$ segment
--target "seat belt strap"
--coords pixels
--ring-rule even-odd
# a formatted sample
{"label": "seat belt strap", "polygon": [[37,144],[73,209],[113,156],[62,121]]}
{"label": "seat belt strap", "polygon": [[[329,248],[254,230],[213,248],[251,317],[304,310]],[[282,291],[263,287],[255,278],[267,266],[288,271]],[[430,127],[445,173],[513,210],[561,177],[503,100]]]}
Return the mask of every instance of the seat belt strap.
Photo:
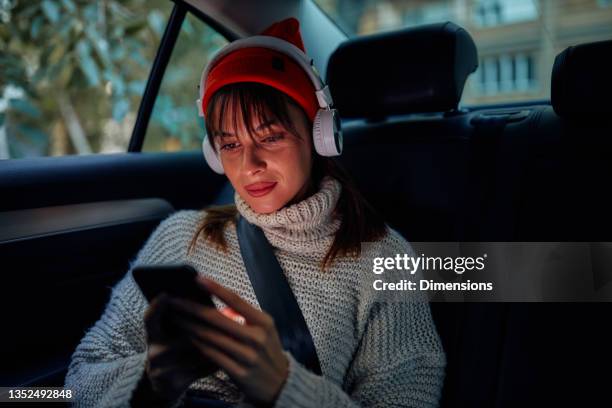
{"label": "seat belt strap", "polygon": [[283,271],[274,253],[272,245],[268,241],[261,228],[248,222],[244,217],[238,215],[237,224],[237,233],[241,254],[251,283],[261,308],[272,316],[284,349],[290,352],[294,358],[308,369],[316,374],[321,375],[321,368],[312,337],[300,308]]}

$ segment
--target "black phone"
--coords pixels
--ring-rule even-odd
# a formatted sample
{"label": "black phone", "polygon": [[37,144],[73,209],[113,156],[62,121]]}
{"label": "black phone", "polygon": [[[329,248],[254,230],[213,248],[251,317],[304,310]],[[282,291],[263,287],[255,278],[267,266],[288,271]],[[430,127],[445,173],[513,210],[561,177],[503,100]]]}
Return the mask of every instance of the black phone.
{"label": "black phone", "polygon": [[193,267],[187,264],[165,264],[163,265],[142,265],[133,268],[132,275],[146,299],[150,302],[157,296],[163,292],[169,295],[181,298],[185,298],[202,304],[206,306],[216,307],[210,294],[195,281],[198,273]]}

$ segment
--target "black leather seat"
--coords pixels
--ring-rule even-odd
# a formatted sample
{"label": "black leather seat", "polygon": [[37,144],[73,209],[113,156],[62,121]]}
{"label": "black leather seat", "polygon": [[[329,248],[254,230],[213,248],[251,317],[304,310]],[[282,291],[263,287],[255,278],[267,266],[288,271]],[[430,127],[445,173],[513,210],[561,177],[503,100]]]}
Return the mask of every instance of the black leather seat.
{"label": "black leather seat", "polygon": [[466,78],[477,66],[477,56],[475,44],[467,32],[454,24],[446,23],[358,38],[342,43],[332,55],[328,64],[327,81],[332,90],[335,104],[344,119],[359,119],[344,126],[345,153],[340,159],[352,173],[363,193],[387,218],[389,223],[412,241],[443,240],[459,240],[458,210],[464,199],[463,187],[467,182],[470,124],[467,116],[456,112]]}
{"label": "black leather seat", "polygon": [[[610,43],[574,49],[558,59],[553,76],[552,105],[529,105],[500,109],[478,109],[466,112],[457,109],[465,79],[477,66],[476,48],[468,33],[450,22],[356,38],[341,44],[328,61],[327,79],[336,105],[344,119],[345,150],[340,160],[354,176],[365,197],[410,241],[612,241],[612,204],[606,190],[612,170],[609,130],[611,68],[588,70],[603,59],[609,68]],[[597,368],[609,369],[612,361],[604,343],[612,339],[602,331],[612,311],[609,304],[432,303],[432,312],[448,357],[442,407],[506,407],[596,402],[605,395],[593,371]]]}

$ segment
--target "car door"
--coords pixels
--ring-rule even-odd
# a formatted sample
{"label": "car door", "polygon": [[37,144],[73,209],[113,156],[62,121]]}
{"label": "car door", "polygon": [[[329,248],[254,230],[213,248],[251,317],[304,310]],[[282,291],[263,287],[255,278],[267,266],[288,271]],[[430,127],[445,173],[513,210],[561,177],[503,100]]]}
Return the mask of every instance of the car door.
{"label": "car door", "polygon": [[[160,221],[176,210],[200,207],[232,199],[225,178],[214,173],[206,166],[199,148],[204,131],[196,120],[197,77],[211,53],[235,36],[187,4],[176,1],[173,6],[146,84],[127,151],[115,153],[14,159],[0,161],[0,267],[6,279],[2,287],[2,321],[5,325],[3,330],[0,382],[4,386],[27,385],[61,386],[73,351],[86,330],[100,315],[112,287],[127,271],[138,250]],[[206,50],[190,40],[203,31],[212,43]],[[184,60],[189,49],[195,54],[190,57],[193,61],[186,71]],[[179,93],[183,99],[172,101]]]}

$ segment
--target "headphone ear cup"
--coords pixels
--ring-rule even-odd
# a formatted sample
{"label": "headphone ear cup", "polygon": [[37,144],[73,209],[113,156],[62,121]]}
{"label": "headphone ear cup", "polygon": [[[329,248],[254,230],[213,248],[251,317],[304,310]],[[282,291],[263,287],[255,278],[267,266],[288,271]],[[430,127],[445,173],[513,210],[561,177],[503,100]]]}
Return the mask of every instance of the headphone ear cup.
{"label": "headphone ear cup", "polygon": [[224,170],[221,162],[218,156],[215,152],[211,144],[207,135],[204,138],[202,146],[203,150],[204,157],[207,163],[211,169],[215,172],[219,174],[224,174]]}
{"label": "headphone ear cup", "polygon": [[343,145],[343,138],[340,120],[336,109],[319,109],[313,122],[313,138],[315,149],[319,155],[327,157],[338,156],[342,153]]}

